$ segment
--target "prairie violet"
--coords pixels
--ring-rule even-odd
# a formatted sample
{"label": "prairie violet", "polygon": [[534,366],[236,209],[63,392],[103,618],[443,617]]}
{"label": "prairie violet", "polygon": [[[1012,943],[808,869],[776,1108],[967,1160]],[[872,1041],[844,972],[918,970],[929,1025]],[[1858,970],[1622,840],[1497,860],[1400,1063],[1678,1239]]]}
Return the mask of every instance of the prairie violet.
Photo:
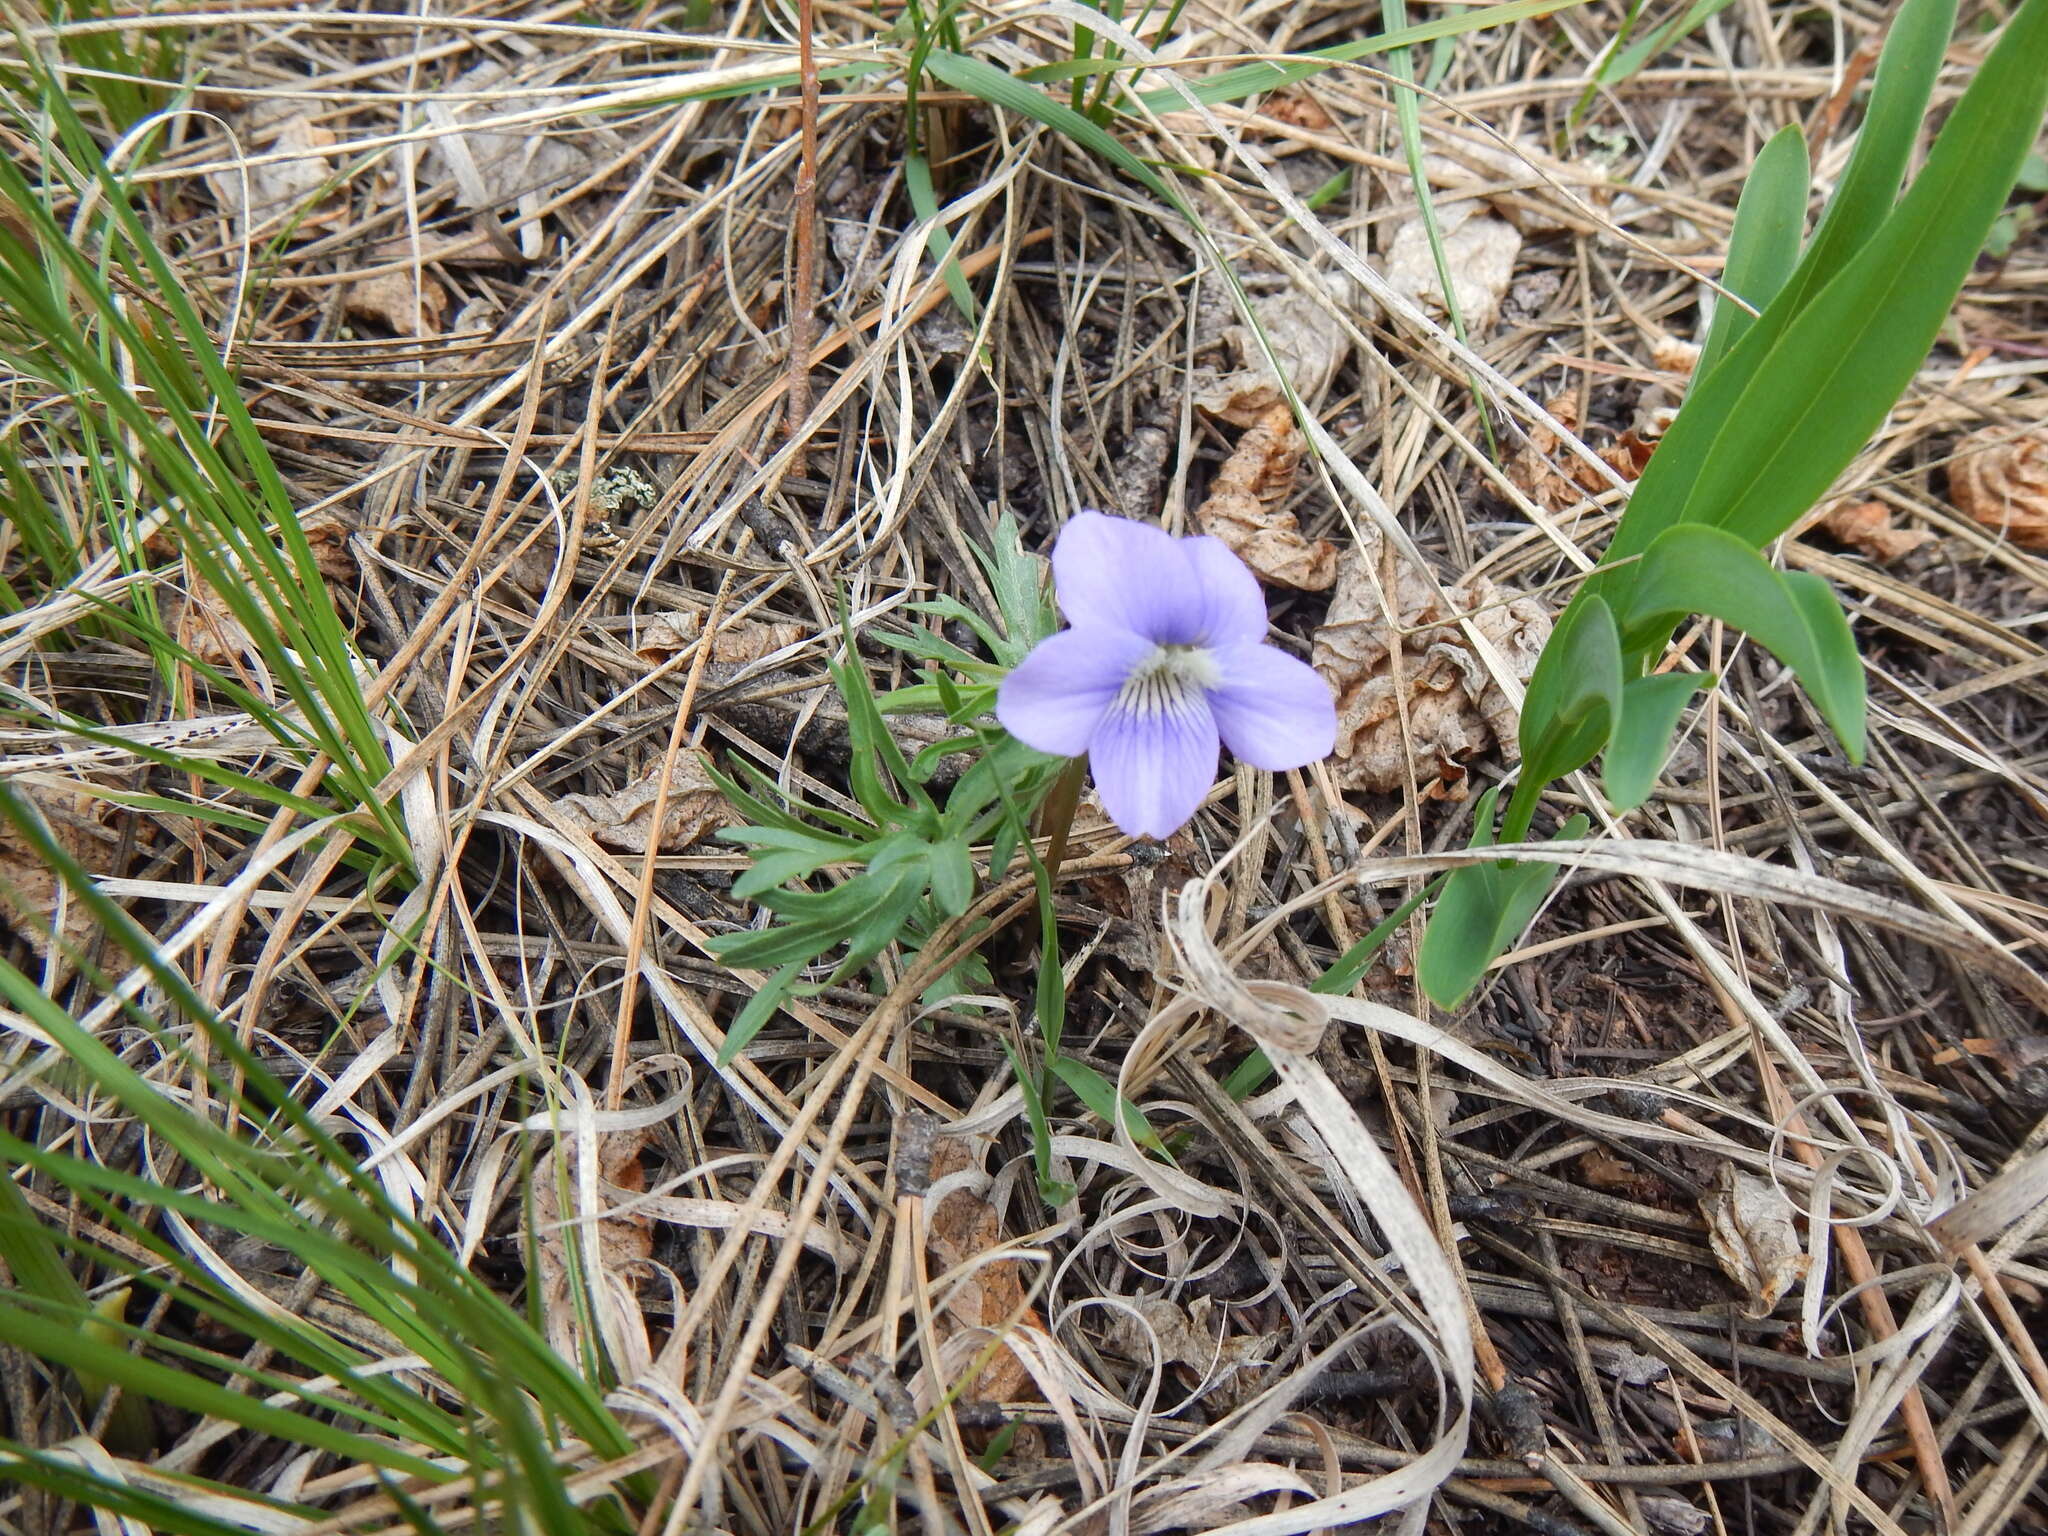
{"label": "prairie violet", "polygon": [[1190,820],[1216,777],[1220,742],[1245,762],[1268,771],[1299,767],[1329,754],[1335,742],[1335,708],[1329,689],[1312,667],[1265,644],[1268,615],[1257,579],[1239,558],[1212,536],[1176,538],[1144,523],[1084,511],[1063,528],[1051,554],[1058,602],[1071,627],[1035,646],[998,690],[996,715],[1011,735],[1042,752],[1071,757],[1087,753],[1104,808],[1126,834],[1165,838]]}

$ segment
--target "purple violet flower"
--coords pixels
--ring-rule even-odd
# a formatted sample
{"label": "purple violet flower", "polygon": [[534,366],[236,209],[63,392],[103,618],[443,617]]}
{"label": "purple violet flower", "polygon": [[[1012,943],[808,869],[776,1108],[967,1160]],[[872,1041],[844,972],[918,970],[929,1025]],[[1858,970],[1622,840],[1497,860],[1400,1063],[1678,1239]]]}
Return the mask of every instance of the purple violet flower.
{"label": "purple violet flower", "polygon": [[1174,538],[1155,526],[1088,511],[1067,522],[1051,552],[1057,599],[1071,627],[1037,645],[1001,684],[995,712],[1007,731],[1036,750],[1062,756],[1088,755],[1104,808],[1124,833],[1164,839],[1190,820],[1216,778],[1220,743],[1254,767],[1274,771],[1303,766],[1332,751],[1336,726],[1334,699],[1312,667],[1265,644],[1268,614],[1257,578],[1227,546],[1211,536]]}

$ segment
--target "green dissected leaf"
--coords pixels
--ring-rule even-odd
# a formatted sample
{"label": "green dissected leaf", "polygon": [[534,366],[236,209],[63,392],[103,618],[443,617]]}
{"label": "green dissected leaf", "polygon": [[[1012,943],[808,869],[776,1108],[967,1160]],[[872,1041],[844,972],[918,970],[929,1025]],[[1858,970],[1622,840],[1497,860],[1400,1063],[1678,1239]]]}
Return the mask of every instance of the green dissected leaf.
{"label": "green dissected leaf", "polygon": [[[1560,873],[1558,865],[1489,863],[1458,868],[1450,875],[1435,906],[1416,958],[1416,974],[1430,998],[1444,1008],[1454,1008],[1478,983],[1492,963],[1510,947],[1536,913]],[[1472,847],[1491,845],[1492,791],[1474,809],[1479,826]],[[1556,840],[1572,840],[1584,835],[1588,825],[1586,816],[1573,816],[1556,834]]]}
{"label": "green dissected leaf", "polygon": [[[812,831],[800,817],[777,803],[785,798],[782,790],[766,773],[743,759],[736,759],[734,764],[737,775],[750,781],[760,793],[751,792],[706,759],[703,764],[705,771],[729,802],[749,816],[756,824],[795,833]],[[872,827],[836,811],[797,799],[792,803],[805,814],[817,817],[856,835],[872,834]]]}
{"label": "green dissected leaf", "polygon": [[849,662],[831,662],[828,669],[846,705],[849,742],[849,783],[855,798],[877,825],[899,824],[914,813],[914,806],[893,796],[887,772],[901,765],[894,782],[902,785],[910,780],[909,768],[877,708],[864,671],[856,659]]}
{"label": "green dissected leaf", "polygon": [[731,1064],[791,995],[796,977],[801,967],[800,962],[790,962],[780,967],[746,1003],[729,1028],[716,1058],[716,1066],[722,1070]]}
{"label": "green dissected leaf", "polygon": [[828,864],[862,861],[868,854],[868,845],[802,828],[747,826],[721,829],[720,839],[770,851],[755,853],[751,867],[734,881],[733,896],[751,900],[793,879],[805,879]]}
{"label": "green dissected leaf", "polygon": [[[1731,236],[1723,285],[1758,311],[1768,306],[1785,285],[1798,263],[1809,188],[1809,167],[1804,133],[1797,125],[1788,125],[1767,141],[1744,184]],[[1707,377],[1752,324],[1753,315],[1723,297],[1715,307],[1714,319],[1694,372],[1697,378]]]}
{"label": "green dissected leaf", "polygon": [[994,656],[1010,667],[1058,628],[1058,619],[1048,591],[1046,560],[1023,549],[1020,526],[1011,514],[998,515],[989,549],[971,546],[988,579],[997,601],[1002,633],[994,637],[982,632]]}
{"label": "green dissected leaf", "polygon": [[[980,657],[925,629],[876,629],[874,639],[906,655],[914,655],[922,662],[942,662],[951,668],[984,668],[988,665]],[[904,692],[899,688],[894,692]]]}
{"label": "green dissected leaf", "polygon": [[1621,722],[1609,744],[1602,765],[1603,785],[1607,798],[1616,811],[1632,810],[1646,799],[1668,756],[1679,716],[1694,695],[1713,681],[1710,675],[1675,672],[1630,678],[1623,686]]}
{"label": "green dissected leaf", "polygon": [[1655,542],[1642,560],[1625,626],[1627,646],[1634,655],[1661,648],[1673,625],[1688,614],[1703,613],[1719,618],[1750,635],[1794,671],[1850,757],[1860,763],[1864,748],[1864,682],[1862,664],[1845,616],[1826,583],[1806,573],[1781,573],[1735,534],[1700,524],[1685,524],[1668,531]]}
{"label": "green dissected leaf", "polygon": [[1071,1057],[1059,1056],[1050,1062],[1053,1071],[1076,1095],[1091,1112],[1107,1123],[1120,1113],[1125,1130],[1137,1144],[1163,1156],[1168,1155],[1166,1148],[1139,1108],[1118,1094],[1113,1083],[1085,1063]]}
{"label": "green dissected leaf", "polygon": [[933,902],[941,913],[948,917],[961,916],[972,902],[974,887],[973,865],[967,845],[963,839],[945,839],[932,844],[928,858],[930,873],[929,886]]}

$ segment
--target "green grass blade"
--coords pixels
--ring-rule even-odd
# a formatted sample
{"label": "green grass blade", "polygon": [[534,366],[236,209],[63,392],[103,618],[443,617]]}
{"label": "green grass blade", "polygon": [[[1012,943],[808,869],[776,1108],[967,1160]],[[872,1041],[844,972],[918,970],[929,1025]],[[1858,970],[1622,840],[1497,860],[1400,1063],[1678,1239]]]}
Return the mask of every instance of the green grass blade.
{"label": "green grass blade", "polygon": [[[1319,49],[1278,62],[1258,62],[1237,66],[1186,85],[1199,102],[1214,107],[1289,86],[1340,64],[1475,31],[1500,26],[1569,9],[1586,0],[1507,0],[1501,4],[1484,6],[1462,14],[1448,15],[1412,26],[1394,28],[1379,35]],[[1185,104],[1181,88],[1167,87],[1138,92],[1138,100],[1152,112],[1179,111]]]}

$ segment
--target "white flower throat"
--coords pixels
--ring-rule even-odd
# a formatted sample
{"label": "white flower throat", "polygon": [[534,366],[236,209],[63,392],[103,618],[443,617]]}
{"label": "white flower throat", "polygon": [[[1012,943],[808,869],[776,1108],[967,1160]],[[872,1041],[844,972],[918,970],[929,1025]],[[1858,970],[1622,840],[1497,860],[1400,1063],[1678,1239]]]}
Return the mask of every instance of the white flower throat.
{"label": "white flower throat", "polygon": [[1162,714],[1180,715],[1221,682],[1221,671],[1209,649],[1196,645],[1156,645],[1129,673],[1115,700],[1114,709],[1145,719]]}

